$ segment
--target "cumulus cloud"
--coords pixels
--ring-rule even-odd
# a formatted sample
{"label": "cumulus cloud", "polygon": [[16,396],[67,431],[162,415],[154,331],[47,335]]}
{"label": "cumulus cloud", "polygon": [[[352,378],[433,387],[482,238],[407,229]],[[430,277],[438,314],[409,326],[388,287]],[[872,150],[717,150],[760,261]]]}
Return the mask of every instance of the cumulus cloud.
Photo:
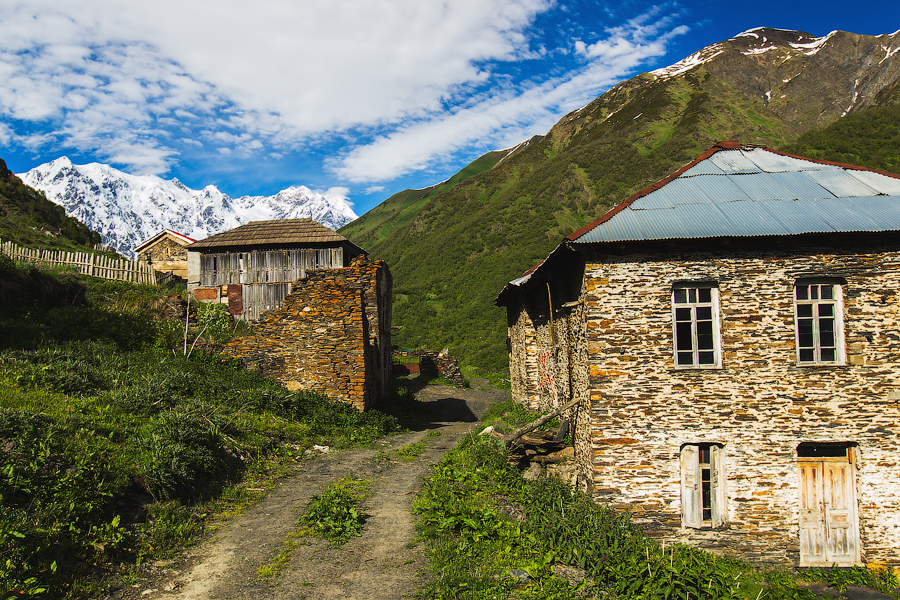
{"label": "cumulus cloud", "polygon": [[[238,0],[156,0],[150,3],[115,0],[0,0],[0,79],[0,142],[32,150],[49,147],[74,148],[137,173],[162,174],[199,148],[219,160],[253,157],[276,159],[305,152],[307,147],[330,147],[340,139],[346,148],[326,162],[331,172],[348,182],[380,182],[427,167],[467,144],[512,144],[549,127],[562,112],[578,107],[645,60],[662,53],[669,38],[682,32],[675,15],[656,9],[590,39],[561,39],[554,48],[532,38],[534,19],[550,11],[564,9],[563,0],[272,0],[250,6]],[[563,67],[552,62],[561,56],[572,62]]]}

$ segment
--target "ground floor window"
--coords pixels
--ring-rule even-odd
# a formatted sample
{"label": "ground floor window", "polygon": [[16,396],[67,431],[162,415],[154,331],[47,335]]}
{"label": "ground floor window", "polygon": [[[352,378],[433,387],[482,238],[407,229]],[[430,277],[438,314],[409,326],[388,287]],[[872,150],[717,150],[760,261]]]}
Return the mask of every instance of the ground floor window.
{"label": "ground floor window", "polygon": [[713,443],[699,443],[697,444],[685,444],[681,449],[682,522],[685,527],[697,528],[722,526],[725,522],[724,465],[724,447]]}

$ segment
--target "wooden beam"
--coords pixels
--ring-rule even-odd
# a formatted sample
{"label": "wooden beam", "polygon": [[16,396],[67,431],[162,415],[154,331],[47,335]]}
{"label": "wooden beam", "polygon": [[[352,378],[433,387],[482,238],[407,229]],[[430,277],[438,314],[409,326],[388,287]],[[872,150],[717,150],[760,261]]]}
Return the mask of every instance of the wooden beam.
{"label": "wooden beam", "polygon": [[548,422],[565,411],[573,407],[580,402],[580,399],[576,399],[561,407],[504,437],[502,440],[506,447],[510,446],[517,440],[524,435],[536,429],[542,425]]}

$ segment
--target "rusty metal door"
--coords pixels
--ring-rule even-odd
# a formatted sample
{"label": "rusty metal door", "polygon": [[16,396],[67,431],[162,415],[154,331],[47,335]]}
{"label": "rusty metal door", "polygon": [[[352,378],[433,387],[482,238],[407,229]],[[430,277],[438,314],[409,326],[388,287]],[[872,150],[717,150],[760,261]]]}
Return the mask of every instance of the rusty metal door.
{"label": "rusty metal door", "polygon": [[856,508],[855,483],[855,471],[852,459],[852,449],[847,449],[847,457],[806,457],[798,458],[800,478],[800,566],[852,565],[859,563],[859,543]]}

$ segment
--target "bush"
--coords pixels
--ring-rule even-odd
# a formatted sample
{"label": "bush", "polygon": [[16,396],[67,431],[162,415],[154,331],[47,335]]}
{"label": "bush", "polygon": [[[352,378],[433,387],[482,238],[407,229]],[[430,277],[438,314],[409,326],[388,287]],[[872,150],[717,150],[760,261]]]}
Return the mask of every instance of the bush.
{"label": "bush", "polygon": [[365,515],[359,508],[359,504],[368,494],[368,481],[354,479],[351,475],[347,476],[330,484],[322,494],[313,496],[309,501],[300,522],[315,534],[328,540],[335,545],[343,544],[352,537],[359,536]]}
{"label": "bush", "polygon": [[204,493],[215,487],[230,470],[231,465],[220,430],[222,420],[209,407],[199,404],[194,406],[180,406],[163,412],[148,425],[142,444],[148,459],[143,476],[146,489],[156,500],[166,500],[174,498],[188,499]]}
{"label": "bush", "polygon": [[204,302],[198,302],[195,304],[197,312],[197,320],[201,330],[205,329],[206,335],[213,341],[217,343],[226,342],[232,338],[233,323],[234,319],[229,313],[225,305],[220,303]]}

